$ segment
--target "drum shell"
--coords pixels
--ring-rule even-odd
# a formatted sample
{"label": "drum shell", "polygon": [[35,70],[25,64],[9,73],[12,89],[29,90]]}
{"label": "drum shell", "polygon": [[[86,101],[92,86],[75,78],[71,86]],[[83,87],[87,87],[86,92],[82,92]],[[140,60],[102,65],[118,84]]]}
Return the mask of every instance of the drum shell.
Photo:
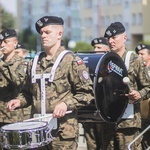
{"label": "drum shell", "polygon": [[[126,108],[128,103],[128,98],[124,95],[129,92],[129,90],[128,86],[123,83],[123,78],[128,76],[126,67],[123,61],[119,55],[113,52],[109,52],[107,53],[100,54],[96,53],[82,53],[77,55],[83,60],[83,61],[89,70],[90,76],[93,82],[93,84],[95,95],[95,100],[89,105],[79,110],[78,115],[79,122],[104,122],[114,123],[118,122],[121,118]],[[102,79],[102,82],[99,80]]]}
{"label": "drum shell", "polygon": [[[10,128],[12,124],[7,125],[7,126],[8,127],[4,126],[1,128],[2,140],[2,147],[8,149],[17,149],[21,148],[26,149],[40,147],[46,145],[48,143],[47,140],[47,134],[48,130],[47,123],[46,124],[44,121],[43,126],[37,128],[33,128],[17,130],[9,129],[9,126]],[[22,124],[21,125],[24,123],[16,123],[16,125]]]}
{"label": "drum shell", "polygon": [[[82,59],[86,66],[89,72],[90,76],[90,77],[94,83],[95,71],[97,64],[101,58],[105,53],[77,53],[78,56]],[[86,106],[81,109],[79,109],[78,114],[78,118],[79,122],[88,122],[103,121],[99,115],[95,114],[95,113],[97,110],[95,103],[95,100],[93,100],[90,105]]]}

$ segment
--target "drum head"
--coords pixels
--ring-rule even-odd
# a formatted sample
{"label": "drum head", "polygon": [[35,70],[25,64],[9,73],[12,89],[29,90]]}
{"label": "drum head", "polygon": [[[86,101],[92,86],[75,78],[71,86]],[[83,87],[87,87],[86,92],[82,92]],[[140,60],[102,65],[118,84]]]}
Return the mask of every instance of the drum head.
{"label": "drum head", "polygon": [[102,118],[107,122],[114,123],[118,122],[121,118],[127,106],[128,102],[128,97],[124,96],[126,95],[124,94],[129,92],[129,90],[128,86],[123,83],[123,78],[126,77],[127,77],[127,72],[126,67],[123,61],[119,56],[118,54],[112,52],[108,52],[110,53],[105,54],[99,61],[96,68],[96,75],[94,78],[94,82],[95,100],[96,106]]}
{"label": "drum head", "polygon": [[37,122],[19,122],[6,125],[0,128],[4,129],[2,130],[11,131],[19,131],[17,130],[22,131],[26,130],[37,129],[43,127],[47,125],[47,123],[45,122],[35,121]]}

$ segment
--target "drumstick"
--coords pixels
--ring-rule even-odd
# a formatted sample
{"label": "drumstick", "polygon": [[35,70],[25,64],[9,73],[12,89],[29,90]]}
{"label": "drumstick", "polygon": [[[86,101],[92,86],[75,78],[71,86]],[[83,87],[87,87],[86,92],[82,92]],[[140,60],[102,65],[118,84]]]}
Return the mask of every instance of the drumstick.
{"label": "drumstick", "polygon": [[[42,116],[38,117],[29,119],[22,121],[25,122],[32,121],[41,119],[51,117],[54,115],[52,114],[48,114],[50,115]],[[72,113],[72,111],[67,111],[66,114]]]}
{"label": "drumstick", "polygon": [[129,89],[130,92],[131,90],[129,84],[130,83],[130,79],[128,77],[124,77],[123,79],[123,83],[127,85]]}
{"label": "drumstick", "polygon": [[[129,89],[129,93],[131,90],[131,89],[129,85],[130,81],[131,80],[127,77],[124,77],[123,79],[123,83],[127,85]],[[129,99],[129,104],[132,104],[133,102],[133,101]]]}

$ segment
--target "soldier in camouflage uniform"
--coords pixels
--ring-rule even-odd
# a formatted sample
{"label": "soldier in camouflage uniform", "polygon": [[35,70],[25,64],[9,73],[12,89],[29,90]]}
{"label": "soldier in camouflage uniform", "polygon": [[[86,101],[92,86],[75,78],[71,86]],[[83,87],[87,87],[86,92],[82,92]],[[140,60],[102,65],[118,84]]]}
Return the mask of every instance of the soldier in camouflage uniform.
{"label": "soldier in camouflage uniform", "polygon": [[[84,135],[86,139],[87,145],[87,149],[90,150],[97,150],[101,149],[102,145],[103,145],[104,141],[103,137],[107,137],[108,140],[110,133],[109,131],[113,131],[111,130],[114,129],[114,125],[106,123],[98,116],[96,117],[86,119],[85,123],[84,121],[83,121]],[[93,46],[95,52],[103,54],[109,51],[110,50],[108,45],[108,41],[107,38],[101,37],[97,38],[94,38],[91,42],[92,47]],[[92,106],[91,107],[92,109]]]}
{"label": "soldier in camouflage uniform", "polygon": [[[27,58],[28,52],[26,47],[25,44],[24,44],[20,42],[18,42],[17,46],[15,48],[15,54],[16,54],[23,58],[27,60]],[[24,120],[29,119],[31,116],[31,106],[26,107],[28,108],[23,108],[23,114]]]}
{"label": "soldier in camouflage uniform", "polygon": [[14,50],[18,42],[16,31],[12,29],[4,29],[0,34],[0,49],[1,47],[0,55],[1,59],[0,57],[0,127],[7,124],[23,120],[23,111],[22,109],[16,110],[12,112],[9,112],[6,107],[7,102],[16,97],[17,97],[23,84],[26,74],[26,70],[27,66],[26,61],[20,57],[16,55]]}
{"label": "soldier in camouflage uniform", "polygon": [[[148,80],[150,81],[150,46],[145,44],[138,44],[135,49],[136,53],[143,59],[145,68],[144,73],[145,73]],[[147,97],[148,99],[145,98],[141,103],[140,107],[141,109],[142,125],[142,130],[146,129],[150,124],[150,98],[148,95]],[[146,131],[148,132],[144,133],[143,137],[142,142],[143,149],[148,149],[146,148],[150,147],[150,131]]]}
{"label": "soldier in camouflage uniform", "polygon": [[[58,130],[53,141],[47,146],[50,148],[44,147],[40,148],[42,149],[65,150],[71,150],[69,149],[76,150],[77,148],[78,128],[77,113],[77,109],[82,107],[90,103],[94,99],[94,95],[92,82],[89,76],[89,74],[85,65],[81,59],[71,52],[66,54],[60,62],[57,68],[56,67],[54,78],[52,82],[49,82],[49,79],[46,79],[45,89],[46,95],[46,113],[52,113],[54,118],[58,118]],[[41,36],[42,41],[45,52],[40,53],[36,67],[36,73],[43,74],[50,73],[53,66],[56,60],[64,50],[61,49],[61,40],[63,33],[63,23],[64,25],[63,19],[55,16],[44,16],[36,22],[36,30]],[[35,83],[31,83],[32,74],[31,73],[31,69],[34,63],[30,62],[27,71],[27,77],[26,84],[24,90],[17,99],[12,100],[8,103],[7,107],[11,112],[13,110],[12,106],[17,107],[32,103],[32,99],[33,97],[34,105],[32,111],[34,113],[41,113],[41,97],[40,82],[38,79]],[[65,114],[67,110],[72,110],[73,112],[69,114]]]}
{"label": "soldier in camouflage uniform", "polygon": [[[144,74],[144,67],[141,59],[137,58],[137,54],[132,53],[129,58],[129,64],[128,74],[131,81],[130,83],[131,88],[130,92],[126,95],[129,97],[129,103],[133,103],[134,111],[134,118],[129,118],[124,119],[122,118],[120,122],[118,122],[116,126],[116,130],[114,130],[114,134],[112,134],[112,138],[109,142],[109,146],[104,147],[104,149],[108,149],[123,150],[127,149],[129,143],[140,133],[141,127],[140,103],[140,101],[149,93],[150,89],[150,85]],[[116,22],[112,24],[106,29],[105,33],[105,37],[109,38],[108,39],[109,44],[110,48],[113,52],[116,52],[125,62],[125,60],[127,56],[127,51],[125,47],[125,43],[127,39],[125,28],[120,22]],[[141,142],[142,138],[140,138],[132,145],[132,149],[139,150],[141,149]],[[106,138],[106,142],[107,144],[107,140]]]}

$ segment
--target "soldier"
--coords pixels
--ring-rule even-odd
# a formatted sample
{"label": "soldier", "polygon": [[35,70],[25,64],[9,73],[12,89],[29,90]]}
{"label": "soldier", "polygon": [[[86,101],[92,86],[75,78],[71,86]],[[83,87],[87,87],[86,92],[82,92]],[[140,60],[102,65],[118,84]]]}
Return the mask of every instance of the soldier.
{"label": "soldier", "polygon": [[23,120],[23,111],[22,109],[13,111],[14,112],[8,112],[7,108],[6,107],[7,102],[14,98],[18,96],[19,91],[20,92],[22,85],[23,87],[23,82],[25,78],[26,74],[26,68],[27,66],[26,61],[19,56],[15,55],[15,48],[18,42],[16,31],[12,29],[4,29],[0,34],[0,49],[1,47],[0,54],[0,127],[4,126],[4,125]]}
{"label": "soldier", "polygon": [[91,45],[93,46],[95,52],[100,53],[104,53],[109,51],[108,41],[107,38],[101,37],[97,38],[96,38],[91,41]]}
{"label": "soldier", "polygon": [[[136,53],[141,57],[142,57],[142,58],[144,62],[144,71],[148,80],[150,81],[150,46],[145,44],[138,44],[135,49]],[[147,98],[149,99],[143,99],[141,102],[140,106],[141,110],[142,124],[142,130],[143,130],[148,126],[150,125],[150,97]],[[143,149],[148,149],[146,148],[150,147],[150,131],[147,131],[143,136],[142,143]]]}
{"label": "soldier", "polygon": [[[18,42],[17,46],[15,48],[15,54],[16,54],[21,57],[27,60],[27,58],[28,52],[26,47],[23,43],[19,42]],[[31,106],[30,106],[26,108],[23,108],[23,114],[24,120],[29,119],[31,116]]]}
{"label": "soldier", "polygon": [[15,53],[23,58],[26,58],[28,54],[26,47],[24,44],[19,42],[16,47],[15,49]]}
{"label": "soldier", "polygon": [[[109,130],[113,128],[114,128],[114,126],[106,123],[101,119],[95,117],[93,118],[86,119],[86,122],[83,122],[84,133],[87,143],[87,149],[90,150],[97,150],[101,149],[102,144],[104,141],[103,137],[104,135],[109,137]],[[109,51],[108,41],[107,38],[101,37],[97,38],[94,38],[91,42],[92,47],[93,46],[95,52],[103,54]]]}
{"label": "soldier", "polygon": [[[137,58],[136,54],[127,52],[125,45],[126,39],[127,41],[127,36],[125,30],[125,28],[122,23],[118,22],[115,22],[110,24],[110,26],[106,29],[105,33],[105,37],[109,38],[108,39],[110,50],[116,53],[122,58],[126,65],[128,70],[128,74],[131,82],[130,83],[130,91],[127,95],[129,98],[129,103],[134,104],[132,105],[128,104],[127,111],[133,111],[133,114],[131,113],[129,118],[123,117],[120,122],[117,123],[116,128],[116,129],[112,135],[112,139],[108,147],[111,149],[123,150],[127,149],[129,143],[133,140],[134,140],[137,135],[139,135],[141,127],[140,103],[140,101],[148,94],[150,89],[150,85],[143,72],[143,67],[144,67],[141,59]],[[132,146],[133,149],[141,149],[141,139],[143,138],[139,138]],[[131,108],[128,107],[131,106]]]}
{"label": "soldier", "polygon": [[[65,51],[61,49],[61,41],[63,34],[64,30],[63,26],[64,22],[62,18],[55,16],[44,16],[37,21],[35,25],[37,31],[41,36],[42,43],[45,50],[46,51],[36,55],[37,60],[36,62],[34,58],[33,64],[29,62],[29,67],[27,70],[27,78],[25,87],[22,94],[16,99],[12,100],[8,103],[7,108],[11,111],[13,110],[12,106],[17,107],[32,103],[33,102],[28,100],[30,96],[31,101],[33,96],[34,106],[33,113],[42,113],[41,98],[41,93],[45,91],[46,101],[45,99],[46,107],[46,113],[52,113],[54,118],[58,118],[58,130],[53,141],[48,145],[49,149],[60,150],[71,150],[69,149],[76,150],[77,148],[78,128],[77,113],[77,109],[82,107],[90,103],[94,98],[94,94],[91,80],[89,74],[85,65],[82,60],[70,51]],[[33,80],[34,74],[32,73],[45,75],[43,74],[49,73],[48,78],[45,78],[45,88],[41,92],[40,87],[40,80],[37,79],[35,83]],[[64,56],[63,57],[58,64],[55,71],[53,73],[53,68],[60,57]],[[73,112],[69,114],[65,114],[67,110],[72,110]],[[40,148],[43,150],[44,147]],[[34,72],[29,72],[32,70]]]}

